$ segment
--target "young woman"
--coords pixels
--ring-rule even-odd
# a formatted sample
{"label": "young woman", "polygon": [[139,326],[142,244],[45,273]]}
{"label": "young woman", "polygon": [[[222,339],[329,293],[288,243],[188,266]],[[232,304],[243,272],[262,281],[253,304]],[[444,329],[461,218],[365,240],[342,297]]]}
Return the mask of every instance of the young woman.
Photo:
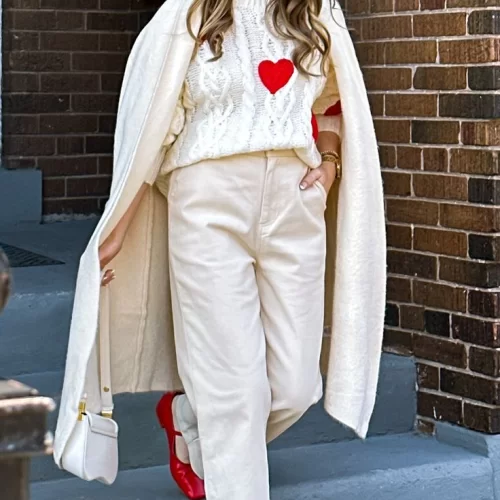
{"label": "young woman", "polygon": [[102,411],[96,337],[100,285],[111,285],[110,358],[113,393],[170,390],[158,404],[157,414],[168,435],[171,471],[177,484],[189,498],[266,500],[269,496],[266,444],[294,424],[323,394],[319,363],[325,324],[333,328],[324,406],[330,414],[364,438],[374,405],[380,356],[385,296],[385,246],[383,200],[376,143],[363,81],[341,11],[326,0],[168,0],[138,39],[127,66],[119,109],[115,145],[115,165],[110,201],[81,261],[75,299],[64,388],[55,443],[55,461],[64,468],[64,453],[75,429],[80,401],[85,394],[87,410]]}

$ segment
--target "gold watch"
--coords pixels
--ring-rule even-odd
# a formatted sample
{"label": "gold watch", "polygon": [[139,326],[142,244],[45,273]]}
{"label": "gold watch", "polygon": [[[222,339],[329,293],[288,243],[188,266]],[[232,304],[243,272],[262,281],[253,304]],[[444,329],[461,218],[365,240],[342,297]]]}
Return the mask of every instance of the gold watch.
{"label": "gold watch", "polygon": [[336,174],[336,179],[340,179],[342,174],[342,165],[341,161],[340,156],[336,151],[325,151],[320,153],[323,162],[331,162],[335,164]]}

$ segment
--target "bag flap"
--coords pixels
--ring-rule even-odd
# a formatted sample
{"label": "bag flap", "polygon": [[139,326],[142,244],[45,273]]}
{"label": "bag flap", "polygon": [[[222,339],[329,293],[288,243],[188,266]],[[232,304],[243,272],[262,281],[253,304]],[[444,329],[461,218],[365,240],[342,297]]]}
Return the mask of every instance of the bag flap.
{"label": "bag flap", "polygon": [[118,425],[113,419],[103,417],[100,415],[95,414],[87,413],[90,428],[92,432],[103,435],[116,438],[118,437]]}

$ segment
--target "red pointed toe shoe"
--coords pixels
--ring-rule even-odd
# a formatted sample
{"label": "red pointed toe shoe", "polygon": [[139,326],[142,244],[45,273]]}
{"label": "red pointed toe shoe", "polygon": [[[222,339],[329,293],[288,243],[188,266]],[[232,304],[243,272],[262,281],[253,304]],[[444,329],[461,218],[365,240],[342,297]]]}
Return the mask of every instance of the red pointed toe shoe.
{"label": "red pointed toe shoe", "polygon": [[195,474],[190,464],[186,464],[180,461],[176,453],[176,437],[181,436],[181,433],[175,429],[173,413],[173,402],[175,397],[182,393],[172,392],[164,395],[159,402],[156,409],[158,419],[161,426],[166,432],[169,449],[170,461],[170,468],[173,478],[180,489],[190,500],[201,500],[205,498],[204,481]]}

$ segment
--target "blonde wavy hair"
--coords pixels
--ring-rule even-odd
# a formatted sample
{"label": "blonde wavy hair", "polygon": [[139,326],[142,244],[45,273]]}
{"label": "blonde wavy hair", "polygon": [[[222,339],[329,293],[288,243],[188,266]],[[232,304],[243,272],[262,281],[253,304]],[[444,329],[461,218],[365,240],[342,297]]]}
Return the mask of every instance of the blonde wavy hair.
{"label": "blonde wavy hair", "polygon": [[[301,74],[313,76],[307,69],[308,64],[315,57],[319,55],[321,59],[322,74],[326,74],[331,43],[331,37],[319,18],[323,2],[332,0],[269,0],[267,10],[276,33],[285,40],[291,40],[296,42],[296,46],[293,56],[293,62]],[[212,62],[220,59],[223,54],[223,42],[225,33],[230,29],[233,23],[233,0],[195,0],[188,11],[188,28],[191,35],[200,45],[204,40],[208,42],[214,56]],[[199,8],[202,16],[201,27],[198,37],[195,36],[192,27],[193,16]]]}

